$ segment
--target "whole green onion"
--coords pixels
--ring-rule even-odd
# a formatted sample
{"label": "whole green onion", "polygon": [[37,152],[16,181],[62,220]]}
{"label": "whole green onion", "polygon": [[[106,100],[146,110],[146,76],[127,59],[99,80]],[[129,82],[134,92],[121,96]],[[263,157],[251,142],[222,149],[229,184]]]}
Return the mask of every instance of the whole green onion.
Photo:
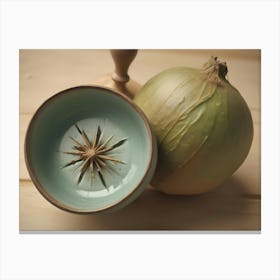
{"label": "whole green onion", "polygon": [[149,119],[157,137],[159,152],[158,165],[152,183],[154,187],[168,194],[196,194],[206,192],[219,185],[236,171],[246,158],[251,146],[253,135],[253,125],[250,111],[245,101],[236,88],[232,86],[226,78],[227,67],[225,62],[221,62],[214,56],[204,65],[202,69],[179,67],[165,70],[149,80],[142,88],[134,100],[146,114]]}

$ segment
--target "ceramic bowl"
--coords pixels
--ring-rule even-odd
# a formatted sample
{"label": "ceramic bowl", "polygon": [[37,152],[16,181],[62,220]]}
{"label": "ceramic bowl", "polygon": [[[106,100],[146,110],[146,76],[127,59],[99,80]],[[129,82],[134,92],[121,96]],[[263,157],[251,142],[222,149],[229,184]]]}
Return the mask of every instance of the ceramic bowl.
{"label": "ceramic bowl", "polygon": [[130,100],[126,97],[109,89],[92,86],[80,86],[65,90],[53,96],[43,103],[32,118],[27,131],[25,142],[25,158],[28,170],[32,180],[37,188],[44,197],[56,206],[62,209],[77,213],[93,213],[108,210],[113,210],[124,206],[134,200],[150,182],[155,169],[157,158],[156,141],[146,117],[142,111]]}

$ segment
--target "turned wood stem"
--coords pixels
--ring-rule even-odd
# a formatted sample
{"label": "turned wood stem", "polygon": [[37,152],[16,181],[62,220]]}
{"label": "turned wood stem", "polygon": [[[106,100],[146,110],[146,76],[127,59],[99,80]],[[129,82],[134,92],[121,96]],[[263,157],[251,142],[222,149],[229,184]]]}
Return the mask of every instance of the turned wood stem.
{"label": "turned wood stem", "polygon": [[112,78],[115,82],[124,83],[128,82],[129,81],[129,77],[128,72],[129,67],[136,56],[137,54],[137,50],[111,50],[111,55],[113,59],[115,66],[115,70],[113,74],[112,73]]}

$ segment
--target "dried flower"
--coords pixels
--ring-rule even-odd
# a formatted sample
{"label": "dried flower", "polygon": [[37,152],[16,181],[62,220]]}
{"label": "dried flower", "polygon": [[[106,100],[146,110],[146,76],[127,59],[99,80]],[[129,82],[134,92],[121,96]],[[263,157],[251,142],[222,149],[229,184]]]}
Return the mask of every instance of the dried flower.
{"label": "dried flower", "polygon": [[103,169],[109,169],[108,162],[119,163],[124,164],[125,162],[111,157],[108,153],[119,147],[124,144],[127,140],[127,138],[123,139],[112,145],[108,145],[113,137],[113,136],[108,137],[103,143],[101,140],[101,135],[102,133],[99,125],[96,134],[92,142],[90,140],[88,136],[84,130],[81,130],[76,123],[75,126],[79,133],[82,137],[84,141],[84,145],[72,137],[69,138],[76,144],[72,147],[73,151],[69,152],[63,152],[63,153],[71,155],[78,157],[65,165],[64,164],[63,168],[74,165],[79,162],[83,162],[80,170],[80,174],[78,178],[78,184],[81,182],[87,170],[89,169],[91,174],[91,181],[93,181],[94,175],[95,170],[96,170],[103,185],[107,188],[107,186],[104,177]]}

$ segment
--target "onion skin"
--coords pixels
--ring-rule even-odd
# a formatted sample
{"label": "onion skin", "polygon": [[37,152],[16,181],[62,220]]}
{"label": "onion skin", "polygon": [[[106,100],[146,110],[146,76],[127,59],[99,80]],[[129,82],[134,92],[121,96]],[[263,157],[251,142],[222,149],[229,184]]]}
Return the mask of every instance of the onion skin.
{"label": "onion skin", "polygon": [[133,101],[143,110],[149,119],[157,137],[159,153],[158,163],[154,177],[151,183],[153,187],[167,194],[182,194],[187,195],[204,193],[214,188],[222,183],[235,172],[247,157],[252,143],[253,135],[253,124],[250,111],[245,101],[238,91],[226,79],[227,69],[226,64],[213,57],[200,69],[196,69],[183,67],[171,68],[160,73],[148,81],[142,88]]}

